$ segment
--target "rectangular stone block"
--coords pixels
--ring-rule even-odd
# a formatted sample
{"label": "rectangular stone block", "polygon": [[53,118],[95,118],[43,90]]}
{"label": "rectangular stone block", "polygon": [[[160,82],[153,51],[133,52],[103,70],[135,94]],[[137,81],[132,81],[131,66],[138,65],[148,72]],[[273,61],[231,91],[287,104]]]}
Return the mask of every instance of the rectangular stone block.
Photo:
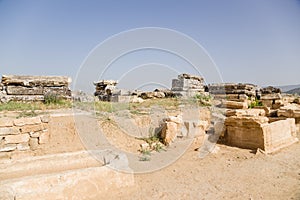
{"label": "rectangular stone block", "polygon": [[17,148],[16,144],[7,144],[3,146],[0,146],[0,152],[7,152],[15,150]]}
{"label": "rectangular stone block", "polygon": [[16,119],[14,120],[14,124],[15,126],[19,126],[30,125],[37,124],[41,123],[41,121],[40,117],[32,117],[28,118],[22,118]]}
{"label": "rectangular stone block", "polygon": [[11,118],[4,117],[2,118],[1,116],[0,121],[0,127],[12,127],[13,125],[13,119]]}
{"label": "rectangular stone block", "polygon": [[11,135],[16,135],[21,133],[19,129],[16,127],[0,127],[0,136]]}
{"label": "rectangular stone block", "polygon": [[30,138],[29,143],[30,149],[32,150],[36,150],[37,149],[39,144],[38,145],[39,139],[37,138]]}
{"label": "rectangular stone block", "polygon": [[28,142],[24,143],[17,144],[17,148],[16,146],[17,150],[21,151],[25,151],[30,149]]}
{"label": "rectangular stone block", "polygon": [[40,133],[39,140],[39,144],[43,144],[48,143],[50,139],[50,135],[49,131],[45,130],[47,131],[43,131]]}
{"label": "rectangular stone block", "polygon": [[40,117],[41,121],[41,122],[46,123],[48,123],[50,120],[50,116],[48,115],[44,115]]}
{"label": "rectangular stone block", "polygon": [[5,144],[11,144],[24,143],[28,142],[30,137],[29,134],[20,134],[18,135],[8,135],[4,137]]}
{"label": "rectangular stone block", "polygon": [[22,133],[26,133],[35,132],[41,131],[45,129],[43,125],[44,124],[38,124],[34,125],[26,125],[19,128]]}

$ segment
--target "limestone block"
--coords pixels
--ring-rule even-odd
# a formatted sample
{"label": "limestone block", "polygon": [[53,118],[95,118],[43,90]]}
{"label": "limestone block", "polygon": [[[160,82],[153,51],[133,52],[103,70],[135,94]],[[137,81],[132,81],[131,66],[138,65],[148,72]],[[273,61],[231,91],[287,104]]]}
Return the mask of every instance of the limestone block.
{"label": "limestone block", "polygon": [[29,143],[30,149],[32,150],[36,150],[37,149],[39,144],[38,143],[39,139],[37,138],[30,138]]}
{"label": "limestone block", "polygon": [[37,131],[39,132],[29,132],[30,137],[34,138],[38,138],[40,135],[42,131]]}
{"label": "limestone block", "polygon": [[21,133],[20,130],[16,127],[0,127],[0,136],[7,135],[16,135]]}
{"label": "limestone block", "polygon": [[282,95],[279,93],[274,93],[270,94],[266,94],[262,95],[261,100],[278,100],[282,99]]}
{"label": "limestone block", "polygon": [[7,144],[3,146],[0,146],[0,152],[7,152],[15,150],[17,148],[16,144]]}
{"label": "limestone block", "polygon": [[28,142],[24,143],[21,143],[17,144],[17,150],[22,151],[29,150],[30,148]]}
{"label": "limestone block", "polygon": [[248,108],[248,104],[247,101],[242,102],[232,101],[222,101],[221,107],[231,109],[246,109]]}
{"label": "limestone block", "polygon": [[5,136],[5,144],[11,144],[24,143],[28,142],[30,137],[29,134],[20,134],[18,135],[9,135]]}
{"label": "limestone block", "polygon": [[260,127],[263,125],[267,124],[269,120],[267,117],[261,116],[256,116],[252,117],[246,116],[234,116],[226,118],[225,123],[226,126],[241,127],[245,127],[249,128],[254,127]]}
{"label": "limestone block", "polygon": [[164,126],[163,126],[161,134],[161,138],[162,138],[164,143],[167,145],[169,145],[176,139],[178,131],[178,125],[174,122],[167,122],[169,121],[165,122]]}
{"label": "limestone block", "polygon": [[39,144],[43,144],[48,143],[50,138],[50,134],[49,131],[45,130],[47,131],[43,131],[40,133],[39,140]]}
{"label": "limestone block", "polygon": [[265,110],[263,109],[237,109],[235,110],[228,110],[226,111],[226,115],[227,117],[234,116],[266,116]]}
{"label": "limestone block", "polygon": [[0,127],[12,127],[13,125],[13,119],[5,117],[2,118],[1,116],[0,121]]}
{"label": "limestone block", "polygon": [[26,125],[19,128],[22,133],[24,133],[37,132],[45,129],[46,128],[42,125],[44,124],[37,124],[33,125]]}
{"label": "limestone block", "polygon": [[40,117],[32,117],[28,118],[22,118],[16,119],[14,120],[14,124],[15,126],[19,126],[30,125],[37,124],[41,123],[41,121]]}

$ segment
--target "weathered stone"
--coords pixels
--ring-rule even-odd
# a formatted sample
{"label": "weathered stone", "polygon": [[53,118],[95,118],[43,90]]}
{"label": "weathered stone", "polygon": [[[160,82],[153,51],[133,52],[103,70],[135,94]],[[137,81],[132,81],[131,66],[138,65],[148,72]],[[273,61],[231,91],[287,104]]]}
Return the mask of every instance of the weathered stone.
{"label": "weathered stone", "polygon": [[17,148],[16,144],[7,144],[3,146],[0,146],[0,152],[7,152],[15,150]]}
{"label": "weathered stone", "polygon": [[6,86],[8,85],[25,86],[31,86],[29,87],[38,86],[46,86],[50,87],[50,86],[54,87],[67,86],[71,83],[71,79],[69,77],[61,76],[28,76],[8,75],[3,75],[2,78],[2,84]]}
{"label": "weathered stone", "polygon": [[50,116],[48,115],[44,115],[40,117],[41,121],[41,122],[46,123],[48,123],[50,120]]}
{"label": "weathered stone", "polygon": [[268,124],[268,118],[264,117],[238,117],[234,116],[226,119],[225,123],[226,127],[225,140],[228,145],[236,146],[243,148],[255,149],[259,148],[264,150],[267,153],[271,153],[289,145],[297,141],[296,137],[295,139],[296,128],[294,119],[282,120],[276,121]]}
{"label": "weathered stone", "polygon": [[226,111],[226,115],[227,117],[234,116],[265,116],[266,114],[264,109],[237,109],[235,110],[228,110]]}
{"label": "weathered stone", "polygon": [[24,143],[21,143],[17,144],[17,150],[21,151],[25,151],[30,149],[28,142]]}
{"label": "weathered stone", "polygon": [[38,145],[39,139],[37,138],[30,138],[29,143],[30,149],[32,150],[36,150],[37,149],[39,144]]}
{"label": "weathered stone", "polygon": [[247,109],[248,107],[248,103],[245,101],[241,102],[233,101],[222,101],[221,107],[231,109]]}
{"label": "weathered stone", "polygon": [[270,120],[266,117],[260,116],[253,116],[251,117],[247,116],[234,116],[226,118],[225,123],[226,126],[241,127],[239,126],[248,127],[260,127],[263,125],[268,123],[269,121]]}
{"label": "weathered stone", "polygon": [[277,114],[280,118],[280,116],[292,118],[300,118],[300,106],[296,104],[289,104],[289,105],[282,107],[277,111]]}
{"label": "weathered stone", "polygon": [[13,119],[6,117],[2,117],[4,118],[0,118],[0,127],[12,127],[13,125]]}
{"label": "weathered stone", "polygon": [[24,133],[37,132],[45,129],[43,125],[44,124],[36,124],[34,125],[25,125],[19,128],[22,133]]}
{"label": "weathered stone", "polygon": [[164,144],[169,145],[176,139],[178,131],[178,125],[174,122],[165,122],[164,126],[163,126],[161,134],[161,138],[163,139]]}
{"label": "weathered stone", "polygon": [[1,127],[0,130],[0,136],[3,135],[16,135],[21,133],[19,129],[16,127]]}
{"label": "weathered stone", "polygon": [[47,131],[43,131],[40,133],[39,140],[39,144],[43,144],[48,143],[50,138],[50,134],[49,131],[45,130]]}
{"label": "weathered stone", "polygon": [[270,94],[277,93],[281,93],[281,92],[280,88],[276,88],[272,86],[267,86],[269,87],[262,88],[261,91],[262,94]]}
{"label": "weathered stone", "polygon": [[5,136],[5,144],[11,144],[24,143],[28,142],[30,137],[29,138],[29,134],[21,134],[17,135],[9,135]]}
{"label": "weathered stone", "polygon": [[278,100],[282,99],[282,95],[279,93],[270,93],[272,94],[267,94],[262,96],[261,99],[262,100]]}
{"label": "weathered stone", "polygon": [[40,117],[32,117],[28,118],[23,118],[15,119],[14,121],[14,125],[17,126],[32,125],[41,123],[41,121]]}
{"label": "weathered stone", "polygon": [[38,138],[40,135],[42,131],[37,131],[39,132],[31,132],[29,133],[30,137],[34,138]]}

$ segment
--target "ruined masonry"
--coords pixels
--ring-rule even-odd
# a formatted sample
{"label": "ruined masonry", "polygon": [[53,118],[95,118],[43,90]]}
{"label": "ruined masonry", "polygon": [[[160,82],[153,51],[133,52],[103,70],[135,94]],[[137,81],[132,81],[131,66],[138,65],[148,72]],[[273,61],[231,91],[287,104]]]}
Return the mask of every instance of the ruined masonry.
{"label": "ruined masonry", "polygon": [[49,116],[41,116],[39,117],[23,118],[15,119],[6,117],[0,118],[0,152],[7,152],[19,150],[20,151],[35,150],[42,144],[48,143],[50,135],[48,128]]}
{"label": "ruined masonry", "polygon": [[205,85],[203,77],[191,75],[187,74],[183,73],[185,74],[180,74],[177,79],[173,79],[172,82],[172,86],[171,90],[175,93],[176,96],[186,96],[191,97],[197,95],[195,94],[203,93],[204,95],[205,89]]}
{"label": "ruined masonry", "polygon": [[70,77],[60,76],[29,76],[7,75],[3,75],[0,87],[0,102],[17,101],[43,101],[46,95],[55,95],[65,99],[71,99],[71,91],[69,88],[71,81]]}

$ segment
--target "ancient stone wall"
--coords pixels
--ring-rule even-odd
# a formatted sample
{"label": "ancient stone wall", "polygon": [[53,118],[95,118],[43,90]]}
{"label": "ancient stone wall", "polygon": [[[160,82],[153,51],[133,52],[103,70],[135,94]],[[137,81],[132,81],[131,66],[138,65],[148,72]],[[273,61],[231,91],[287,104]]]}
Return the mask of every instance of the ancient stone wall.
{"label": "ancient stone wall", "polygon": [[0,87],[0,102],[17,101],[43,101],[46,95],[53,95],[58,96],[65,99],[71,99],[71,91],[69,88],[69,84],[71,83],[71,79],[67,77],[63,76],[29,76],[7,75],[3,75]]}
{"label": "ancient stone wall", "polygon": [[48,116],[24,118],[15,119],[6,117],[0,118],[0,152],[20,151],[24,151],[33,150],[37,149],[39,145],[47,143],[49,140],[48,124],[49,120]]}

